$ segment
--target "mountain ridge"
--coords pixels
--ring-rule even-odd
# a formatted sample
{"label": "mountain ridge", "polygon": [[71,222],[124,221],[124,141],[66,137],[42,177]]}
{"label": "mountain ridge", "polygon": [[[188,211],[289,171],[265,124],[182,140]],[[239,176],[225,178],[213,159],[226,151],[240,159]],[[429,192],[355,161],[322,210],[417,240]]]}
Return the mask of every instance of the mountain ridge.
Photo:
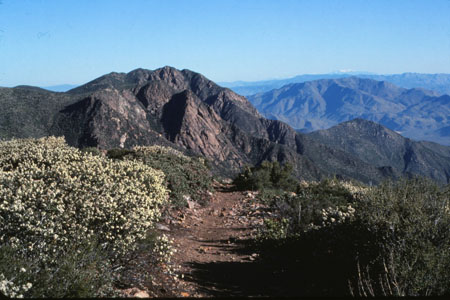
{"label": "mountain ridge", "polygon": [[450,147],[443,146],[432,142],[417,142],[404,137],[397,133],[377,123],[359,118],[341,123],[328,129],[316,131],[307,135],[331,147],[339,149],[350,153],[360,158],[364,161],[374,164],[378,167],[391,167],[395,175],[405,174],[409,176],[413,174],[429,177],[444,182],[450,182]]}
{"label": "mountain ridge", "polygon": [[442,73],[433,74],[421,73],[417,73],[405,72],[407,73],[395,74],[388,74],[384,75],[380,74],[354,73],[339,73],[317,74],[308,74],[298,75],[290,78],[256,81],[220,82],[222,86],[230,88],[237,93],[242,95],[247,96],[280,88],[291,83],[299,83],[309,81],[324,79],[337,79],[355,76],[361,78],[373,79],[379,81],[387,81],[403,88],[421,88],[435,91],[441,94],[450,94],[450,74]]}
{"label": "mountain ridge", "polygon": [[[339,123],[356,118],[362,118],[377,122],[410,138],[418,140],[426,140],[450,145],[450,141],[445,137],[445,127],[450,126],[450,95],[439,96],[436,92],[422,89],[405,89],[384,81],[379,81],[356,77],[347,77],[338,79],[327,79],[298,83],[293,83],[271,91],[247,97],[262,114],[268,118],[280,120],[286,122],[295,128],[310,131],[329,128]],[[444,135],[440,136],[443,130]]]}
{"label": "mountain ridge", "polygon": [[[303,134],[299,134],[287,124],[276,120],[265,119],[247,99],[226,88],[222,88],[202,75],[188,70],[179,70],[168,66],[154,70],[137,69],[127,73],[110,73],[95,79],[86,84],[64,93],[18,88],[0,90],[0,105],[6,109],[1,112],[2,116],[10,115],[10,121],[0,117],[0,133],[4,138],[19,137],[37,137],[49,135],[63,135],[70,145],[79,147],[96,146],[105,149],[120,147],[130,148],[136,145],[146,145],[159,144],[177,148],[189,153],[206,157],[218,173],[232,176],[244,166],[258,164],[265,160],[273,160],[293,163],[296,177],[311,180],[315,180],[336,174],[341,177],[376,183],[389,176],[385,171],[344,151],[326,146]],[[37,119],[28,120],[30,114],[37,115]],[[11,118],[20,120],[20,124],[11,122]]]}

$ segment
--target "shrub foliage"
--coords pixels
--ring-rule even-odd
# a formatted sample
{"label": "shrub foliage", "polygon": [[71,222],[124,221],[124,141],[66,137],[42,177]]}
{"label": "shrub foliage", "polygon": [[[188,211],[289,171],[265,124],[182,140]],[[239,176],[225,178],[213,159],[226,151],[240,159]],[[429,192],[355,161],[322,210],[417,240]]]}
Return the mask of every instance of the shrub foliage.
{"label": "shrub foliage", "polygon": [[297,180],[292,175],[293,167],[288,163],[282,166],[277,161],[273,162],[263,161],[259,166],[253,167],[245,167],[243,172],[242,172],[235,178],[233,182],[238,190],[254,190],[275,189],[279,189],[289,191],[295,191],[297,187]]}
{"label": "shrub foliage", "polygon": [[[167,192],[164,186],[164,174],[136,161],[116,161],[82,152],[65,144],[63,138],[48,137],[50,138],[5,141],[0,143],[0,246],[11,247],[22,259],[38,262],[37,270],[47,270],[58,264],[78,245],[83,245],[88,240],[95,240],[96,248],[87,247],[85,253],[94,253],[99,249],[113,260],[125,253],[134,249],[137,241],[143,238],[160,215],[160,208],[167,199]],[[73,256],[75,263],[85,259]],[[84,264],[78,268],[93,266],[92,264]]]}
{"label": "shrub foliage", "polygon": [[431,296],[450,294],[450,187],[442,188],[425,179],[411,179],[395,183],[387,182],[371,190],[363,196],[358,205],[358,223],[370,233],[370,238],[376,241],[379,252],[374,259],[362,264],[358,285],[354,285],[360,295]]}
{"label": "shrub foliage", "polygon": [[296,194],[286,194],[274,198],[272,202],[274,217],[266,221],[266,228],[261,234],[260,245],[263,256],[267,259],[277,258],[286,280],[294,276],[302,282],[304,286],[300,287],[305,295],[314,295],[397,296],[445,295],[450,293],[450,212],[449,208],[450,194],[449,187],[442,188],[429,181],[422,179],[407,179],[396,182],[386,182],[376,187],[371,188],[330,180],[301,187]]}
{"label": "shrub foliage", "polygon": [[174,149],[161,146],[138,146],[131,150],[121,149],[120,150],[108,151],[108,156],[123,159],[129,161],[137,160],[155,169],[161,170],[165,175],[165,182],[169,191],[171,202],[177,206],[182,206],[186,205],[186,199],[190,198],[201,203],[205,192],[211,189],[212,181],[212,176],[205,160],[197,157],[189,157]]}

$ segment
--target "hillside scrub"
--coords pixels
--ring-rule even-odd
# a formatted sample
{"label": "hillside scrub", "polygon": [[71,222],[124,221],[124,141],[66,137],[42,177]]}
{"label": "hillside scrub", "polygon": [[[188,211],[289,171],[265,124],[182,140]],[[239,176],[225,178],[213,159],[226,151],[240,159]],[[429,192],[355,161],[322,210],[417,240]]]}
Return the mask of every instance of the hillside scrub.
{"label": "hillside scrub", "polygon": [[[49,138],[14,140],[0,142],[0,273],[1,279],[0,290],[3,294],[42,297],[89,296],[104,295],[105,290],[111,290],[112,279],[110,275],[112,264],[119,262],[121,258],[135,249],[139,241],[145,238],[161,214],[160,209],[167,200],[167,191],[164,185],[164,174],[137,161],[116,161],[82,152],[67,145],[63,138],[47,137]],[[101,288],[99,284],[105,286],[110,288]],[[17,289],[24,286],[29,289]]]}
{"label": "hillside scrub", "polygon": [[187,204],[187,199],[191,199],[200,203],[204,200],[205,192],[212,190],[212,178],[211,173],[206,161],[203,158],[186,156],[181,152],[171,148],[160,146],[138,146],[131,149],[113,149],[108,151],[108,157],[130,161],[136,160],[145,164],[152,168],[162,171],[165,175],[165,183],[169,191],[170,202],[176,206],[181,207]]}
{"label": "hillside scrub", "polygon": [[366,263],[360,263],[362,269],[359,274],[358,285],[354,284],[355,292],[361,295],[427,296],[450,295],[450,185],[441,188],[427,179],[414,179],[412,180],[403,180],[397,183],[387,182],[371,190],[362,197],[358,204],[358,224],[370,231],[370,238],[374,239],[378,246],[379,252],[376,258]]}
{"label": "hillside scrub", "polygon": [[396,182],[386,182],[376,187],[367,187],[330,180],[302,187],[296,194],[286,194],[273,198],[272,207],[275,217],[265,221],[265,228],[260,235],[259,244],[263,259],[275,260],[282,272],[281,281],[288,281],[295,277],[304,284],[301,288],[306,295],[403,296],[449,295],[450,291],[450,212],[449,208],[450,194],[449,186],[442,188],[424,179],[406,179]]}
{"label": "hillside scrub", "polygon": [[245,167],[243,172],[242,172],[235,178],[233,182],[235,185],[237,190],[276,190],[295,191],[297,187],[297,180],[292,176],[293,166],[288,163],[281,166],[276,160],[275,162],[263,161],[259,166],[253,167]]}

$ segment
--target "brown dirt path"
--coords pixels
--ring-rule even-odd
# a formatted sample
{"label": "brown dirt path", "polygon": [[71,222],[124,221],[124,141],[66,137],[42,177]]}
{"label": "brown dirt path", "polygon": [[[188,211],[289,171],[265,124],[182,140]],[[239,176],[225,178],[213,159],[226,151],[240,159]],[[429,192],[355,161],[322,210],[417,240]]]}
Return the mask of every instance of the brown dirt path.
{"label": "brown dirt path", "polygon": [[256,280],[260,267],[255,263],[258,259],[258,254],[253,251],[249,241],[257,232],[257,227],[263,224],[264,208],[253,201],[254,196],[250,193],[234,192],[229,190],[230,186],[219,186],[207,207],[200,207],[191,203],[191,207],[174,218],[169,226],[172,231],[165,233],[175,241],[174,245],[177,250],[173,258],[173,262],[180,267],[178,285],[180,296],[200,297],[223,296],[260,296],[265,295],[261,283]]}

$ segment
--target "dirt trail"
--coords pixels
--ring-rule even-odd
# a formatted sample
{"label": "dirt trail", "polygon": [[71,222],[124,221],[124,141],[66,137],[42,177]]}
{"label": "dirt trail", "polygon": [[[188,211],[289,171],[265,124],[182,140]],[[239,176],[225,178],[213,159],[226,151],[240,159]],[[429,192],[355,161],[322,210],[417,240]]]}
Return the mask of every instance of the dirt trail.
{"label": "dirt trail", "polygon": [[182,268],[177,272],[181,275],[179,281],[180,296],[202,297],[221,296],[259,296],[264,294],[256,279],[258,268],[254,262],[258,259],[258,254],[253,252],[248,242],[251,237],[257,233],[257,226],[262,224],[264,209],[253,201],[252,193],[230,192],[225,186],[217,189],[211,201],[206,207],[193,206],[177,216],[177,220],[170,225],[171,231],[166,233],[174,240],[177,251],[172,260]]}

